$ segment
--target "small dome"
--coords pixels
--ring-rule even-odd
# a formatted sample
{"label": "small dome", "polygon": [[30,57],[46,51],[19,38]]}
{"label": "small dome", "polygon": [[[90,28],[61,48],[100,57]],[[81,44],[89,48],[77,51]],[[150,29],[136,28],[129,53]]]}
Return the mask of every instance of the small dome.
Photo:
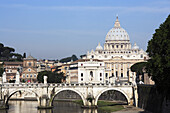
{"label": "small dome", "polygon": [[97,51],[103,50],[103,48],[100,44],[100,42],[96,48]]}
{"label": "small dome", "polygon": [[137,50],[139,50],[139,46],[137,46],[136,42],[133,47],[132,48],[132,49]]}
{"label": "small dome", "polygon": [[108,32],[106,36],[106,40],[129,40],[129,36],[127,32],[122,28],[121,29],[120,23],[118,19],[118,16],[115,22],[114,27]]}
{"label": "small dome", "polygon": [[36,59],[30,55],[26,58],[24,59]]}

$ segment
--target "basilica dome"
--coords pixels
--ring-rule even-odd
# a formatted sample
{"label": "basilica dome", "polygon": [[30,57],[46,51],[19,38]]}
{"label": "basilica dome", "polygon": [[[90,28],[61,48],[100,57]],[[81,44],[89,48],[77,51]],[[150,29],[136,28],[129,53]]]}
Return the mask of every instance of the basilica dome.
{"label": "basilica dome", "polygon": [[127,32],[122,28],[121,29],[120,23],[118,19],[118,16],[115,22],[114,27],[108,32],[106,36],[106,40],[129,40],[129,37]]}

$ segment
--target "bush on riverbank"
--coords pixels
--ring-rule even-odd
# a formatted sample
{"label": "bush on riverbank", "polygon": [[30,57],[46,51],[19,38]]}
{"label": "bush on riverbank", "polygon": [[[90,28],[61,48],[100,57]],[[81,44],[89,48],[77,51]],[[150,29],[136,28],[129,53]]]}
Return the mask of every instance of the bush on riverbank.
{"label": "bush on riverbank", "polygon": [[[100,101],[102,100],[98,101],[98,109],[104,111],[108,113],[121,110],[124,109],[123,105],[119,103],[107,101]],[[74,102],[78,104],[83,105],[83,101],[81,100],[75,100]]]}

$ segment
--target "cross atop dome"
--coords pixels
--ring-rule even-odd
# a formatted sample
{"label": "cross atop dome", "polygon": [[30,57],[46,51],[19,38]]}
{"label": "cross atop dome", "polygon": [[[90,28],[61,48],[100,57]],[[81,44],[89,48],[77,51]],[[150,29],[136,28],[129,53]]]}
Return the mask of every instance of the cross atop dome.
{"label": "cross atop dome", "polygon": [[116,28],[120,28],[120,23],[118,19],[118,15],[117,14],[116,20],[114,26]]}

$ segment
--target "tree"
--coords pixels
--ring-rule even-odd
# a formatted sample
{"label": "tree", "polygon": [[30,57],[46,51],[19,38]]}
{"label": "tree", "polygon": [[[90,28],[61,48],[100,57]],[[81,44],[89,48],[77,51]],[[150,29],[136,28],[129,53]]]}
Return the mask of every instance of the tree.
{"label": "tree", "polygon": [[87,55],[85,54],[81,55],[80,56],[81,59]]}
{"label": "tree", "polygon": [[70,56],[72,57],[67,57],[60,60],[60,62],[64,63],[65,62],[70,62],[71,60],[75,61],[78,60],[77,56],[75,55]]}
{"label": "tree", "polygon": [[3,61],[22,61],[22,55],[18,54],[19,53],[14,53],[15,51],[15,49],[10,47],[4,47],[4,46],[1,42],[0,44],[0,60]]}
{"label": "tree", "polygon": [[4,71],[3,66],[4,65],[0,65],[0,77],[1,77]]}
{"label": "tree", "polygon": [[47,76],[48,77],[47,80],[48,83],[61,83],[63,79],[64,81],[65,78],[63,73],[56,73],[49,71],[41,71],[43,72],[39,72],[37,78],[37,79],[40,83],[44,82],[44,76]]}
{"label": "tree", "polygon": [[26,58],[26,53],[24,53],[23,56],[23,58]]}
{"label": "tree", "polygon": [[[144,72],[143,72],[146,68],[146,66],[147,62],[139,62],[134,64],[130,67],[130,68],[132,72],[136,72],[136,82],[139,82],[140,79],[139,78],[140,75],[142,75],[142,79],[144,75]],[[143,81],[144,79],[141,80]]]}
{"label": "tree", "polygon": [[163,24],[160,25],[159,29],[156,29],[154,34],[153,35],[152,39],[148,42],[147,51],[150,58],[148,61],[147,66],[147,70],[155,84],[159,92],[163,94],[164,96],[169,98],[170,99],[170,64],[170,14]]}
{"label": "tree", "polygon": [[136,72],[137,75],[143,75],[143,70],[146,66],[147,62],[139,62],[137,63],[136,63],[130,67],[130,68],[132,72]]}

